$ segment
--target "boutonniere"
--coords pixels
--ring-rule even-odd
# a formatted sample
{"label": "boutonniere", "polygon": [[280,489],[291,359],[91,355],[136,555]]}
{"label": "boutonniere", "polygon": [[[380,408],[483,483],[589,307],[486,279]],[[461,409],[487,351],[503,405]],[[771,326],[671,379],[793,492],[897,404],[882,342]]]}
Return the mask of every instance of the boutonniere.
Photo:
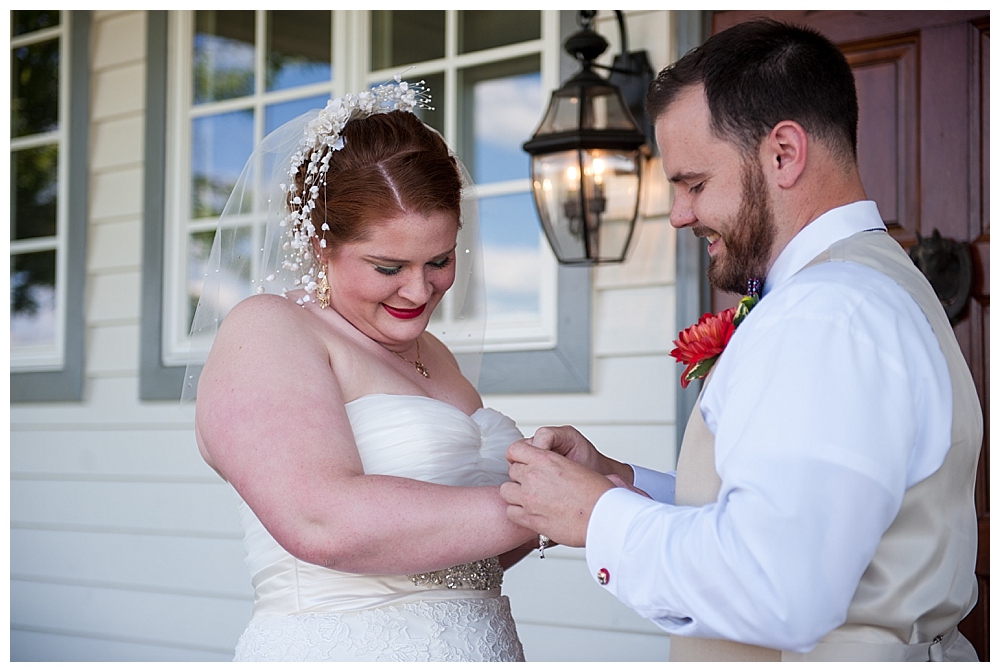
{"label": "boutonniere", "polygon": [[703,378],[707,375],[727,345],[735,330],[759,301],[759,280],[752,280],[748,285],[748,294],[742,298],[737,305],[716,314],[705,313],[697,323],[681,331],[677,339],[673,342],[676,347],[670,354],[680,363],[687,365],[681,376],[681,387],[686,388],[691,381]]}

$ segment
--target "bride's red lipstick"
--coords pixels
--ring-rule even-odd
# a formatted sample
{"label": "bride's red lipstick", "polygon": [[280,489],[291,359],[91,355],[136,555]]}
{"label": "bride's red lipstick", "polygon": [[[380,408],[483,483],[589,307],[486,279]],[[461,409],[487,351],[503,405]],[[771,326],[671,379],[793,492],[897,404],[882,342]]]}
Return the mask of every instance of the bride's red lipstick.
{"label": "bride's red lipstick", "polygon": [[392,307],[386,304],[382,304],[383,308],[392,316],[398,319],[413,319],[421,315],[424,311],[426,307],[426,304],[413,309],[400,309]]}

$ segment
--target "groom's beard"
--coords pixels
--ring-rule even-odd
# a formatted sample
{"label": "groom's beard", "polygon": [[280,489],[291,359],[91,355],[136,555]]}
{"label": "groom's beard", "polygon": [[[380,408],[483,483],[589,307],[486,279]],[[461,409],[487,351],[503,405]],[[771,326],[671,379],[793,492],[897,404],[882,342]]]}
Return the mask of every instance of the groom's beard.
{"label": "groom's beard", "polygon": [[730,222],[729,231],[724,237],[724,251],[711,259],[708,268],[708,278],[711,285],[720,290],[737,294],[745,294],[748,280],[754,278],[765,278],[776,233],[773,215],[762,169],[757,160],[752,158],[743,163],[742,180],[743,191],[740,208]]}

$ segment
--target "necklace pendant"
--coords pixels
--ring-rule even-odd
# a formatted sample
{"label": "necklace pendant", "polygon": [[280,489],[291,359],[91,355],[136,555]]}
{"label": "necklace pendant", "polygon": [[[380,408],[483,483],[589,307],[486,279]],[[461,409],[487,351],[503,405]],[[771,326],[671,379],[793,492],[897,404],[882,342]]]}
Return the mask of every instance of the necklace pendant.
{"label": "necklace pendant", "polygon": [[421,374],[424,378],[429,378],[429,372],[427,368],[417,359],[414,363],[417,372]]}

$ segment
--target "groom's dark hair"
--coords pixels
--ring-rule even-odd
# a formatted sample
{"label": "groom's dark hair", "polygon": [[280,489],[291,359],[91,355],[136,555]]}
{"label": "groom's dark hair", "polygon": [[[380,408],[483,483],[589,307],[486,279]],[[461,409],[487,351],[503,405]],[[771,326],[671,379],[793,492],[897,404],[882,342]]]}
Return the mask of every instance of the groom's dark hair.
{"label": "groom's dark hair", "polygon": [[788,120],[797,122],[810,134],[820,139],[842,159],[857,162],[858,103],[853,74],[844,55],[833,43],[816,31],[768,19],[755,19],[732,27],[713,36],[673,64],[663,69],[649,87],[646,104],[648,117],[655,123],[683,90],[702,83],[712,118],[712,128],[718,136],[736,144],[745,154],[756,153],[761,142],[779,121]]}

